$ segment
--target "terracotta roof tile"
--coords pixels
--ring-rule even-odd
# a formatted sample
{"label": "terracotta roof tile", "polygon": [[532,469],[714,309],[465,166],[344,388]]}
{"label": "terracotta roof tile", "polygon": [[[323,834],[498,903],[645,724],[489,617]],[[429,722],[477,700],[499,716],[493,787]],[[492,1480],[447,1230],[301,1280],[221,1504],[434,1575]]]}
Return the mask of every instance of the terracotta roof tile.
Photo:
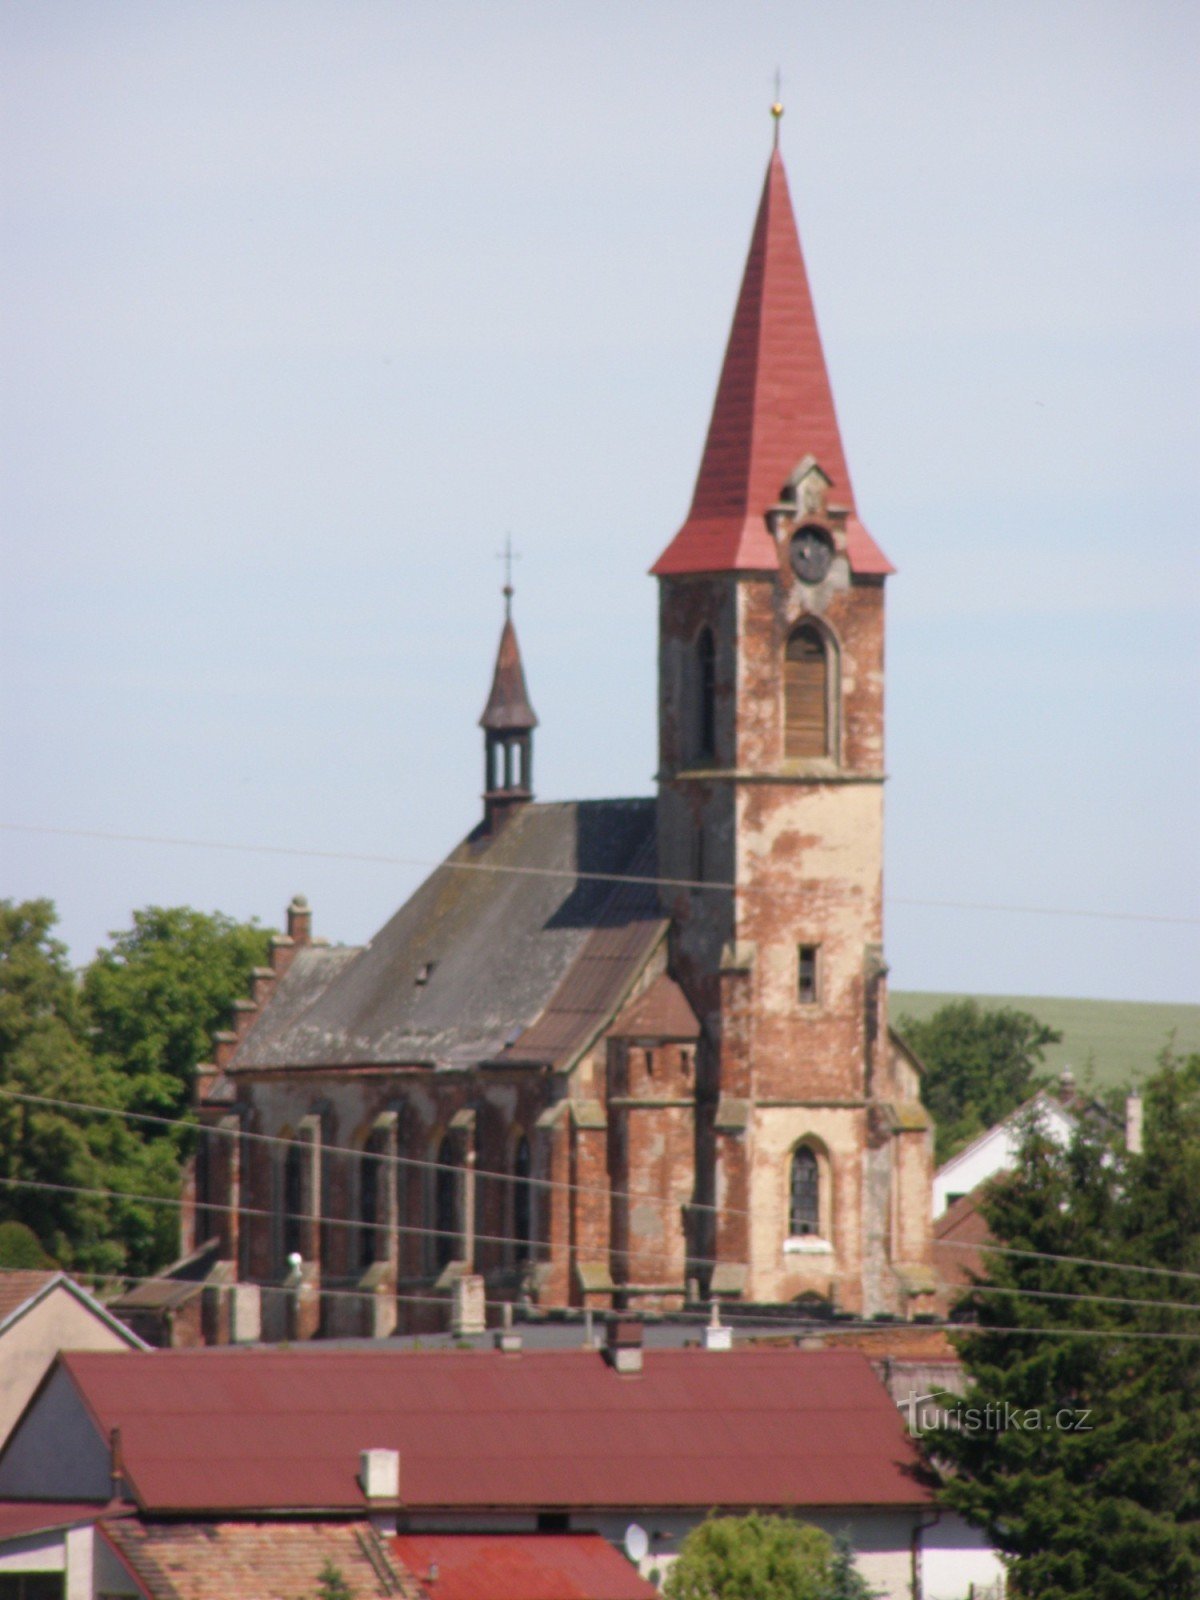
{"label": "terracotta roof tile", "polygon": [[648,1038],[671,1040],[690,1040],[699,1037],[700,1025],[684,993],[669,975],[662,974],[639,996],[627,1004],[610,1028],[610,1033],[617,1037]]}
{"label": "terracotta roof tile", "polygon": [[423,1590],[382,1547],[368,1523],[270,1521],[266,1522],[147,1523],[136,1521],[105,1522],[104,1534],[151,1600],[313,1600],[326,1562],[339,1571],[358,1600],[379,1596],[398,1596],[408,1600],[422,1600]]}

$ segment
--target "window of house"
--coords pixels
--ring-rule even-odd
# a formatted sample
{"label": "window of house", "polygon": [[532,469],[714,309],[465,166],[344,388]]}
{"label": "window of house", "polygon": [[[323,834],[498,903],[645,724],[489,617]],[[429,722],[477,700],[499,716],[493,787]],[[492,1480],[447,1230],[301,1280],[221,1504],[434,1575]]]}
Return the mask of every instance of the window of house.
{"label": "window of house", "polygon": [[716,751],[716,677],[715,644],[711,629],[705,627],[696,641],[696,675],[697,697],[696,751],[698,758],[713,758]]}
{"label": "window of house", "polygon": [[798,947],[798,999],[803,1004],[816,1004],[819,997],[819,976],[818,965],[819,947],[815,945],[803,944]]}
{"label": "window of house", "polygon": [[788,759],[826,756],[829,749],[828,682],[826,646],[821,633],[814,625],[805,623],[793,630],[787,642],[784,667],[785,726],[784,735],[784,756]]}
{"label": "window of house", "polygon": [[789,1231],[793,1237],[816,1235],[820,1232],[820,1186],[818,1160],[812,1149],[803,1145],[795,1150],[792,1157],[790,1184]]}

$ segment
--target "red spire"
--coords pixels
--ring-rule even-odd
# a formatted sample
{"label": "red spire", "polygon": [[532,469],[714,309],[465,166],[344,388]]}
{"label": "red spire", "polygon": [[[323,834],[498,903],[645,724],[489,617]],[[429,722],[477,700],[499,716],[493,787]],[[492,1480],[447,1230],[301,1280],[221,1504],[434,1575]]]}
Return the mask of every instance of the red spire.
{"label": "red spire", "polygon": [[656,575],[735,570],[777,570],[778,559],[763,518],[792,471],[805,456],[812,455],[831,480],[830,501],[850,508],[847,530],[850,563],[857,573],[885,573],[893,570],[854,515],[854,501],[782,160],[776,148],[770,159],[689,517],[652,570]]}

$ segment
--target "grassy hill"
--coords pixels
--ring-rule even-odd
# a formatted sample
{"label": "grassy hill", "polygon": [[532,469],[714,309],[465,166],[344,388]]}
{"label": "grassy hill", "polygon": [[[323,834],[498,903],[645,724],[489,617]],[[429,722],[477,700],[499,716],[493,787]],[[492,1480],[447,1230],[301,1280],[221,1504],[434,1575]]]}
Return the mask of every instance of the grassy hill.
{"label": "grassy hill", "polygon": [[[1063,1042],[1046,1050],[1046,1071],[1055,1077],[1069,1065],[1081,1086],[1090,1082],[1097,1090],[1130,1084],[1144,1077],[1171,1036],[1179,1054],[1200,1053],[1200,1005],[1102,1001],[1037,997],[978,995],[973,997],[982,1007],[1009,1007],[1031,1013],[1046,1025],[1062,1032]],[[892,990],[890,1004],[893,1026],[907,1013],[922,1021],[943,1005],[967,996]]]}

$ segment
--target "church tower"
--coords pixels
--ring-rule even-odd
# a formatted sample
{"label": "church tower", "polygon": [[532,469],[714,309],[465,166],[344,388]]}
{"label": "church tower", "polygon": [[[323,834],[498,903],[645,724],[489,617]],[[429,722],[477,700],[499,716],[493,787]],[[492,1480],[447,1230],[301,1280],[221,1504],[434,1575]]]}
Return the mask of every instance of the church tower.
{"label": "church tower", "polygon": [[858,518],[780,153],[770,159],[690,512],[654,567],[660,590],[658,830],[661,874],[685,884],[665,891],[673,916],[672,968],[704,1026],[698,1073],[696,1260],[715,1294],[775,1304],[813,1295],[849,1311],[910,1313],[928,1307],[930,1132],[918,1098],[917,1066],[889,1033],[882,919],[884,736],[884,584],[892,568]]}

